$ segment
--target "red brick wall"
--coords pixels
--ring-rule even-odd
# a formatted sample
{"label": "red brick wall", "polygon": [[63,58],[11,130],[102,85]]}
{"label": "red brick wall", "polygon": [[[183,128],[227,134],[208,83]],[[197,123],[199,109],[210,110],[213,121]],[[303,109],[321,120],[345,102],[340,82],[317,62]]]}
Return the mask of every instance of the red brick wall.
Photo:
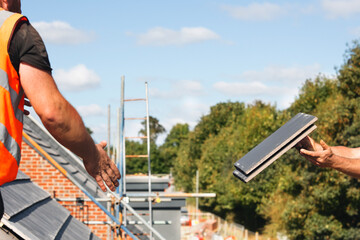
{"label": "red brick wall", "polygon": [[[22,155],[20,169],[31,178],[31,180],[37,184],[46,191],[53,197],[60,198],[75,198],[80,197],[85,199],[89,199],[78,188],[46,160],[28,145],[24,141],[22,144]],[[91,201],[85,201],[86,208],[88,208],[88,221],[107,221],[107,215]],[[92,232],[103,240],[107,240],[107,225],[101,224],[97,225],[88,225]],[[67,207],[67,208],[75,218],[76,213],[73,207]],[[63,205],[75,205],[77,202],[58,202]]]}

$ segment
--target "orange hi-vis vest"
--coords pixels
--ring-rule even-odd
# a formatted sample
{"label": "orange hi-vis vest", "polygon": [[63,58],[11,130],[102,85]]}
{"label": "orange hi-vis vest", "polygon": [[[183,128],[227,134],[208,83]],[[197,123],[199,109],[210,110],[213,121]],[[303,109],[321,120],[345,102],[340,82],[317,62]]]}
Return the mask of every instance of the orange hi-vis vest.
{"label": "orange hi-vis vest", "polygon": [[0,8],[0,186],[15,179],[17,175],[21,154],[21,148],[23,124],[24,98],[24,92],[21,86],[18,74],[11,62],[8,52],[11,39],[14,31],[17,24],[23,21],[28,21],[27,18],[20,14],[10,12]]}

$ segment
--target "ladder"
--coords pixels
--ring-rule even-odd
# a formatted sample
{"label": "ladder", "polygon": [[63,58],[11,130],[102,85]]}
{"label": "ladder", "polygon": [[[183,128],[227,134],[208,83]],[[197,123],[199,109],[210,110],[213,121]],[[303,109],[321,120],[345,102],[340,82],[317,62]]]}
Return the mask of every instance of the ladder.
{"label": "ladder", "polygon": [[[130,158],[148,158],[148,185],[149,221],[149,225],[151,226],[149,235],[151,240],[153,239],[153,232],[151,229],[153,224],[152,207],[152,200],[151,195],[152,191],[151,182],[151,169],[150,146],[150,134],[149,111],[149,102],[148,85],[145,81],[145,98],[126,99],[124,98],[125,86],[125,78],[123,75],[121,78],[121,98],[118,124],[120,132],[120,137],[118,147],[119,152],[118,167],[120,170],[122,176],[122,180],[119,188],[119,192],[120,197],[126,196],[126,160]],[[125,136],[124,125],[125,127],[125,121],[132,121],[135,120],[146,120],[146,136]],[[136,101],[140,101],[145,102],[146,106],[146,117],[135,117],[125,118],[124,115],[125,103],[132,102]],[[125,144],[127,139],[142,139],[146,140],[147,146],[147,154],[135,155],[126,155],[126,148]],[[122,211],[123,223],[126,226],[128,222],[127,219],[127,211],[125,207]],[[120,209],[115,212],[119,213]]]}

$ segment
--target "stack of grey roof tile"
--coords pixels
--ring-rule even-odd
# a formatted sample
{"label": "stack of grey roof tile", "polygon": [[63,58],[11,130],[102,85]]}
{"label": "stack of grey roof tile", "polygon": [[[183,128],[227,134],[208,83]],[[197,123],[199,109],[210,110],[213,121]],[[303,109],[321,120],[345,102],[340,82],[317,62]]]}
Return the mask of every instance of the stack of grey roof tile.
{"label": "stack of grey roof tile", "polygon": [[276,131],[254,148],[234,164],[236,170],[234,170],[232,174],[244,182],[248,182],[272,163],[287,151],[296,145],[300,141],[314,130],[317,128],[314,124],[318,119],[314,116],[302,113],[299,113],[291,119]]}
{"label": "stack of grey roof tile", "polygon": [[1,221],[3,225],[0,231],[1,239],[11,240],[13,239],[36,240],[71,240],[78,239],[101,240],[92,233],[88,227],[71,216],[69,211],[53,200],[49,194],[32,182],[28,176],[19,171],[16,180],[1,186],[1,190],[4,202],[5,212],[4,216]]}
{"label": "stack of grey roof tile", "polygon": [[[106,194],[102,191],[95,181],[86,171],[84,167],[80,158],[65,148],[60,144],[50,135],[46,129],[30,116],[24,116],[24,132],[32,139],[53,159],[62,167],[64,168],[69,175],[85,188],[86,191],[96,198],[105,198]],[[41,155],[46,159],[46,157],[39,151],[25,138],[22,139]]]}

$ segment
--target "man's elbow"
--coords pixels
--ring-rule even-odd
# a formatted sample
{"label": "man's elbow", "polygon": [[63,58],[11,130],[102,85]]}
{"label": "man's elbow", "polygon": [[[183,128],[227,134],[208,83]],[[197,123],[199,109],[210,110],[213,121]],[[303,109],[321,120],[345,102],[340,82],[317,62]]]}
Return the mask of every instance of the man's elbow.
{"label": "man's elbow", "polygon": [[64,114],[60,113],[62,112],[53,108],[45,108],[39,115],[39,116],[42,122],[48,131],[53,134],[59,133],[63,133],[67,132],[70,128],[67,123],[66,119],[64,118]]}

